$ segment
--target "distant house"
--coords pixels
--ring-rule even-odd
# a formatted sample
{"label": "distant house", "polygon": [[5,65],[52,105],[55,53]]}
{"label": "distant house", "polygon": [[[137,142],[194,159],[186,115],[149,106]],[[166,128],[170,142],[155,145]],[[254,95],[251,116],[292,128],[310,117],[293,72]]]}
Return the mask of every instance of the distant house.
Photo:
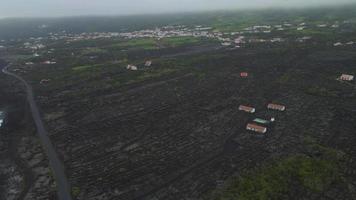
{"label": "distant house", "polygon": [[259,133],[265,133],[267,132],[267,128],[256,124],[248,123],[246,127],[247,130],[253,131]]}
{"label": "distant house", "polygon": [[46,84],[50,82],[50,79],[42,79],[40,82],[40,84]]}
{"label": "distant house", "polygon": [[233,44],[230,42],[224,42],[220,44],[223,46],[231,46]]}
{"label": "distant house", "polygon": [[353,75],[343,74],[339,77],[340,80],[347,81],[353,81],[354,80],[354,76]]}
{"label": "distant house", "polygon": [[333,26],[332,24],[332,28],[339,28],[339,25],[338,24],[334,24]]}
{"label": "distant house", "polygon": [[233,41],[237,44],[239,44],[244,43],[243,39],[244,41],[244,36],[240,36]]}
{"label": "distant house", "polygon": [[269,41],[273,43],[276,42],[282,42],[285,40],[281,38],[274,38]]}
{"label": "distant house", "polygon": [[267,105],[267,108],[273,110],[285,111],[286,109],[286,107],[285,106],[271,103]]}
{"label": "distant house", "polygon": [[297,38],[296,41],[299,42],[306,42],[306,41],[311,39],[313,37],[307,36],[303,36],[305,37]]}
{"label": "distant house", "polygon": [[147,67],[150,67],[152,64],[152,62],[153,61],[149,60],[145,62],[145,66]]}
{"label": "distant house", "polygon": [[240,77],[244,77],[242,78],[248,77],[249,73],[248,75],[248,72],[241,72],[240,75]]}
{"label": "distant house", "polygon": [[250,113],[255,113],[256,109],[255,111],[255,108],[247,106],[241,105],[240,104],[239,109],[240,111],[244,111]]}
{"label": "distant house", "polygon": [[133,70],[134,71],[138,70],[137,66],[131,65],[129,64],[126,68],[129,70]]}
{"label": "distant house", "polygon": [[56,64],[56,62],[50,61],[45,61],[41,63],[44,64],[49,65]]}

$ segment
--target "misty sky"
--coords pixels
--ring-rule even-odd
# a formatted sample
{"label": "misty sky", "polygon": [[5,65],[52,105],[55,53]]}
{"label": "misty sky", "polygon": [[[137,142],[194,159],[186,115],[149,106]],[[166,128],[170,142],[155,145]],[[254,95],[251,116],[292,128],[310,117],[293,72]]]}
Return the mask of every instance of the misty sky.
{"label": "misty sky", "polygon": [[60,16],[95,15],[117,15],[140,14],[175,12],[183,12],[209,10],[222,9],[235,9],[252,8],[275,7],[296,7],[351,3],[356,3],[356,0],[0,0],[0,17],[22,17],[29,16],[33,17]]}

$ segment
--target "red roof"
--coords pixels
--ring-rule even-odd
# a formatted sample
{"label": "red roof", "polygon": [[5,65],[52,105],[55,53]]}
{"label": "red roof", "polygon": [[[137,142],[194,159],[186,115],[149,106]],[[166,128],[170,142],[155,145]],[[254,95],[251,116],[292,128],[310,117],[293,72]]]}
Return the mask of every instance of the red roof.
{"label": "red roof", "polygon": [[269,103],[267,107],[270,109],[283,111],[287,108],[285,106],[271,103],[270,104]]}
{"label": "red roof", "polygon": [[255,108],[247,106],[241,105],[239,106],[239,110],[242,110],[247,112],[254,113],[255,112]]}
{"label": "red roof", "polygon": [[242,77],[248,77],[248,73],[246,72],[241,72],[240,75]]}
{"label": "red roof", "polygon": [[267,132],[267,128],[262,126],[260,126],[256,124],[249,123],[248,125],[247,123],[246,129],[249,130],[261,133],[265,133]]}

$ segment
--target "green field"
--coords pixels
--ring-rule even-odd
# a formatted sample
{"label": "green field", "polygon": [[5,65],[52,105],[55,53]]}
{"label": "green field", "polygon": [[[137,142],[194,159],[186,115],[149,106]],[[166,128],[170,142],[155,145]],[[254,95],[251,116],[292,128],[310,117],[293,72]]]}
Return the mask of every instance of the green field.
{"label": "green field", "polygon": [[[289,199],[292,194],[298,193],[296,190],[311,194],[321,194],[329,189],[332,184],[336,182],[342,182],[340,164],[341,155],[337,151],[317,145],[312,145],[312,148],[320,149],[321,157],[312,157],[305,155],[294,155],[269,164],[267,164],[260,168],[251,171],[243,175],[243,176],[232,179],[222,191],[217,192],[213,199],[216,200],[229,200],[233,199],[244,200],[270,200],[268,199],[278,200]],[[298,195],[303,196],[303,194],[299,194]]]}

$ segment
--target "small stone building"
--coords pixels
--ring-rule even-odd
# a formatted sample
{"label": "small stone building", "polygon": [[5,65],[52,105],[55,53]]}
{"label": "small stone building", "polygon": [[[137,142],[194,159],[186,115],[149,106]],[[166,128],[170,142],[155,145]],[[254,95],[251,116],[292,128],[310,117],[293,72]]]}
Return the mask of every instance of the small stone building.
{"label": "small stone building", "polygon": [[247,123],[246,129],[252,131],[259,133],[263,133],[263,134],[267,132],[267,128],[256,124],[249,123],[248,125]]}
{"label": "small stone building", "polygon": [[268,104],[267,108],[273,110],[285,111],[286,109],[286,107],[285,106],[271,103],[269,104]]}
{"label": "small stone building", "polygon": [[339,79],[345,81],[353,81],[354,80],[354,76],[353,75],[343,74],[342,74]]}
{"label": "small stone building", "polygon": [[243,105],[240,105],[239,107],[239,111],[240,110],[250,113],[255,113],[256,109],[255,111],[255,108]]}

